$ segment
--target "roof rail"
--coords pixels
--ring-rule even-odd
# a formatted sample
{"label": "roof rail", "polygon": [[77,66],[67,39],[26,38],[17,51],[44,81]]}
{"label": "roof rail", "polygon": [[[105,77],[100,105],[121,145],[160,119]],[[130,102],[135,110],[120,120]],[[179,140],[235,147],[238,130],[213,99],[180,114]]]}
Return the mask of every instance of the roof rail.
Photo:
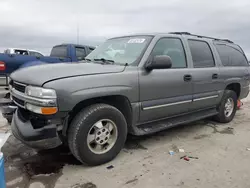
{"label": "roof rail", "polygon": [[186,35],[193,36],[200,38],[205,38],[214,40],[228,42],[229,43],[233,43],[231,40],[227,39],[221,39],[210,37],[199,35],[192,34],[188,32],[170,32],[169,34]]}

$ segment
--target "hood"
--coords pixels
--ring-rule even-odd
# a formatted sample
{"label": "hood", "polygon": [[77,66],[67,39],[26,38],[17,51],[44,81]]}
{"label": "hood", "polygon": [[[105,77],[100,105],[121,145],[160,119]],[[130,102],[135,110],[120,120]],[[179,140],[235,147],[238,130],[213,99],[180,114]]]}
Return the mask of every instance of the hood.
{"label": "hood", "polygon": [[114,73],[122,72],[125,68],[125,66],[115,65],[109,65],[105,64],[105,65],[94,63],[57,63],[55,64],[50,64],[33,66],[19,69],[11,74],[10,77],[11,79],[21,83],[39,86],[41,86],[46,82],[53,80],[71,77],[80,76],[99,74],[103,74]]}

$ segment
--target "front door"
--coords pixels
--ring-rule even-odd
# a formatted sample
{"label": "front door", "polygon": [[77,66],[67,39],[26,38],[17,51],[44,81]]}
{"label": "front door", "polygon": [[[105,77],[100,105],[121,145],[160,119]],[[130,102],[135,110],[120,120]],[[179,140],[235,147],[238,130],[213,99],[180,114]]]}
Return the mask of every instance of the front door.
{"label": "front door", "polygon": [[157,120],[173,116],[178,114],[185,113],[189,111],[189,107],[192,103],[192,81],[188,69],[186,57],[181,38],[161,38],[156,44],[150,56],[151,57],[158,55],[168,55],[172,60],[172,68],[168,69],[161,69],[153,70],[149,72],[143,69],[139,71],[140,89],[140,98],[141,104],[140,119],[140,123],[145,122]]}

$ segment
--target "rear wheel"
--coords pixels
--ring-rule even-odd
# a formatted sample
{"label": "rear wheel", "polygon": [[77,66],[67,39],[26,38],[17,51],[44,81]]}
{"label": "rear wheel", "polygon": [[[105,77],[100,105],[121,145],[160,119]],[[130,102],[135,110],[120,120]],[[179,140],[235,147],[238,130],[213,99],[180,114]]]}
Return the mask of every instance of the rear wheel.
{"label": "rear wheel", "polygon": [[112,106],[105,104],[96,104],[91,106],[84,109],[76,115],[71,124],[68,133],[68,141],[70,149],[73,154],[77,159],[83,163],[90,165],[97,165],[102,164],[108,162],[114,158],[120,151],[124,145],[126,140],[127,132],[127,126],[126,121],[123,115],[119,110]]}
{"label": "rear wheel", "polygon": [[215,118],[217,121],[223,123],[227,123],[231,121],[234,117],[236,112],[237,106],[237,96],[235,92],[231,90],[225,90],[225,91],[220,104],[218,108],[218,111],[219,113]]}

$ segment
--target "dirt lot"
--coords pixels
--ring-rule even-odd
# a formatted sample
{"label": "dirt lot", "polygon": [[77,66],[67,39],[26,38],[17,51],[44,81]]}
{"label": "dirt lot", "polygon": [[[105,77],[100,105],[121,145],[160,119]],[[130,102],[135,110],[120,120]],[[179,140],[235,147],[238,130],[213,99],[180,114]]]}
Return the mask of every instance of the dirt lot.
{"label": "dirt lot", "polygon": [[[250,151],[246,148],[250,148],[250,97],[244,103],[243,109],[239,110],[233,122],[229,124],[218,124],[209,120],[204,120],[175,128],[149,136],[141,137],[129,137],[125,147],[118,157],[110,163],[96,167],[88,167],[80,165],[70,154],[66,149],[59,148],[57,149],[39,152],[33,150],[26,147],[11,136],[8,140],[4,147],[6,179],[8,188],[25,188],[27,187],[36,188],[112,188],[120,187],[124,188],[128,187],[149,188],[155,187],[182,188],[220,188],[224,187],[231,188],[246,188],[250,187]],[[199,159],[190,158],[190,162],[180,158],[185,155],[196,157]],[[178,153],[179,148],[184,149],[185,153]],[[174,155],[169,155],[169,150],[175,151]],[[1,119],[2,127],[5,123]]]}

